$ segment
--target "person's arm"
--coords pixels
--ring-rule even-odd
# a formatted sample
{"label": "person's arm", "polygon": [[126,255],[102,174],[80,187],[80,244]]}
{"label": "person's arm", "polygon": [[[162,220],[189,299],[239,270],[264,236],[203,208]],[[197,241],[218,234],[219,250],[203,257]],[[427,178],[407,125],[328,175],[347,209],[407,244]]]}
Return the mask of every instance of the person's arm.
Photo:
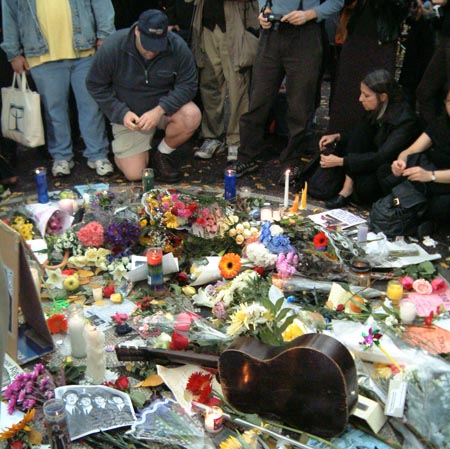
{"label": "person's arm", "polygon": [[[115,13],[111,0],[91,0],[91,5],[96,24],[96,35],[98,40],[101,40],[107,37],[115,31],[114,21],[114,17]],[[99,47],[101,45],[100,41],[100,45],[96,45]]]}
{"label": "person's arm", "polygon": [[177,69],[174,88],[165,96],[160,99],[159,105],[165,112],[169,116],[173,114],[177,111],[184,105],[193,100],[197,90],[197,71],[195,61],[192,53],[185,43],[179,37],[174,44],[177,48]]}
{"label": "person's arm", "polygon": [[407,164],[407,160],[409,155],[423,152],[430,148],[432,144],[431,138],[424,131],[418,138],[411,146],[401,152],[396,160],[392,163],[391,167],[392,173],[396,176],[401,176],[406,168]]}
{"label": "person's arm", "polygon": [[410,181],[417,182],[428,182],[443,183],[445,184],[450,183],[450,169],[442,170],[427,170],[419,166],[407,168],[403,171],[402,176],[406,178]]}
{"label": "person's arm", "polygon": [[[17,5],[17,1],[11,0],[2,0],[2,18],[3,40],[1,47],[6,54],[8,61],[11,62],[17,58],[17,62],[19,59],[24,60],[22,44],[21,45],[20,32],[18,26],[19,23]],[[14,72],[18,68],[13,66]]]}
{"label": "person's arm", "polygon": [[[117,98],[113,86],[113,74],[115,69],[114,58],[108,47],[107,41],[97,52],[93,58],[92,64],[86,79],[86,85],[88,90],[103,112],[112,123],[123,124],[125,115],[130,111],[128,105]],[[128,118],[132,120],[133,116]]]}

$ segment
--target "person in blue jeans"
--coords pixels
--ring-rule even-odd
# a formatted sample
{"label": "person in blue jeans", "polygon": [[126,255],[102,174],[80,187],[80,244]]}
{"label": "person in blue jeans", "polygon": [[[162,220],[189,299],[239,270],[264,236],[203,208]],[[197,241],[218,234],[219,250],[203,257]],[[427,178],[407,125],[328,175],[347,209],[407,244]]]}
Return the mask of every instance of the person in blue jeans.
{"label": "person in blue jeans", "polygon": [[3,10],[3,26],[4,40],[1,46],[16,73],[30,72],[41,96],[46,118],[47,148],[53,160],[52,173],[55,177],[69,175],[74,165],[69,115],[69,93],[72,88],[76,102],[80,130],[86,148],[82,154],[87,158],[89,167],[95,170],[100,177],[112,174],[114,170],[108,158],[109,143],[106,134],[104,117],[97,104],[88,92],[85,82],[96,49],[100,47],[104,38],[114,32],[114,10],[110,0],[29,0],[18,2],[14,0],[2,0]]}

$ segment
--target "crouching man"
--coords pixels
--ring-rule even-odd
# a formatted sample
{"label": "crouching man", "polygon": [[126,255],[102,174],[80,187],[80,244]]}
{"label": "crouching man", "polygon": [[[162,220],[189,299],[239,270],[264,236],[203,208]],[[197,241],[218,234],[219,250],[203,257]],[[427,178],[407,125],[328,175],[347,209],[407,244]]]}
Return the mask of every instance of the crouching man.
{"label": "crouching man", "polygon": [[165,136],[156,150],[152,151],[151,164],[155,171],[155,179],[162,182],[173,183],[181,180],[182,174],[171,154],[176,148],[188,140],[197,128],[201,120],[200,109],[192,102],[197,88],[197,78],[194,57],[184,41],[174,33],[168,31],[168,20],[166,15],[158,10],[148,10],[140,15],[138,22],[129,29],[119,30],[108,38],[96,54],[86,82],[88,90],[112,123],[113,141],[112,145],[116,164],[128,180],[140,180],[142,169],[148,166],[152,139],[157,128],[165,130]]}

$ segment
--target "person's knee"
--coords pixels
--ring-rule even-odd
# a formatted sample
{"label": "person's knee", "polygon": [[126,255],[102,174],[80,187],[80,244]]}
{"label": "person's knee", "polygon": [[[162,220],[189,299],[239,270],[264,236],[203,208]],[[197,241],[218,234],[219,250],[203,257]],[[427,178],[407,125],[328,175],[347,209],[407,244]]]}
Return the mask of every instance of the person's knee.
{"label": "person's knee", "polygon": [[186,132],[193,133],[197,129],[200,124],[201,120],[201,112],[199,108],[192,102],[190,102],[182,107],[178,112],[179,116],[180,124]]}
{"label": "person's knee", "polygon": [[117,166],[124,176],[128,181],[137,181],[141,180],[142,174],[142,170],[148,166],[148,160],[147,163],[144,157],[142,160],[129,160],[129,158],[119,158],[115,157],[115,162]]}

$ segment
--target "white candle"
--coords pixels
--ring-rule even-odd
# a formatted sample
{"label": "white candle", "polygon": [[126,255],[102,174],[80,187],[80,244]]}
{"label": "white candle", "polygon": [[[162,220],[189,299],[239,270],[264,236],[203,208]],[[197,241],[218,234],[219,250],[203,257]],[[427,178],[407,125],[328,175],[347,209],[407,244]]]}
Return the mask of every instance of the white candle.
{"label": "white candle", "polygon": [[221,408],[215,406],[208,409],[205,414],[205,429],[210,433],[217,433],[221,431],[223,426],[223,412]]}
{"label": "white candle", "polygon": [[272,213],[272,216],[273,220],[278,221],[282,220],[281,219],[281,214],[279,209],[274,209]]}
{"label": "white candle", "polygon": [[73,357],[78,358],[82,358],[86,356],[86,345],[84,337],[85,321],[83,314],[74,308],[69,316],[68,323],[68,330],[70,339],[71,347],[71,353]]}
{"label": "white candle", "polygon": [[94,301],[102,301],[103,299],[103,290],[100,286],[99,288],[93,288],[92,291]]}
{"label": "white candle", "polygon": [[285,181],[284,200],[284,206],[285,210],[288,206],[289,196],[289,181],[290,171],[288,168],[285,173]]}
{"label": "white candle", "polygon": [[70,215],[73,215],[74,211],[74,203],[72,199],[66,198],[68,199],[61,199],[59,202],[59,208],[64,211]]}
{"label": "white candle", "polygon": [[86,343],[86,354],[87,352],[86,361],[86,376],[95,384],[102,384],[105,379],[106,364],[105,359],[105,336],[102,331],[91,325],[87,325],[85,329],[84,335]]}
{"label": "white candle", "polygon": [[263,221],[272,221],[272,206],[271,208],[270,204],[264,204],[260,211],[260,220]]}
{"label": "white candle", "polygon": [[411,302],[403,302],[403,300],[400,304],[400,316],[401,322],[405,324],[409,324],[413,323],[413,322],[416,317],[417,313],[415,304]]}

